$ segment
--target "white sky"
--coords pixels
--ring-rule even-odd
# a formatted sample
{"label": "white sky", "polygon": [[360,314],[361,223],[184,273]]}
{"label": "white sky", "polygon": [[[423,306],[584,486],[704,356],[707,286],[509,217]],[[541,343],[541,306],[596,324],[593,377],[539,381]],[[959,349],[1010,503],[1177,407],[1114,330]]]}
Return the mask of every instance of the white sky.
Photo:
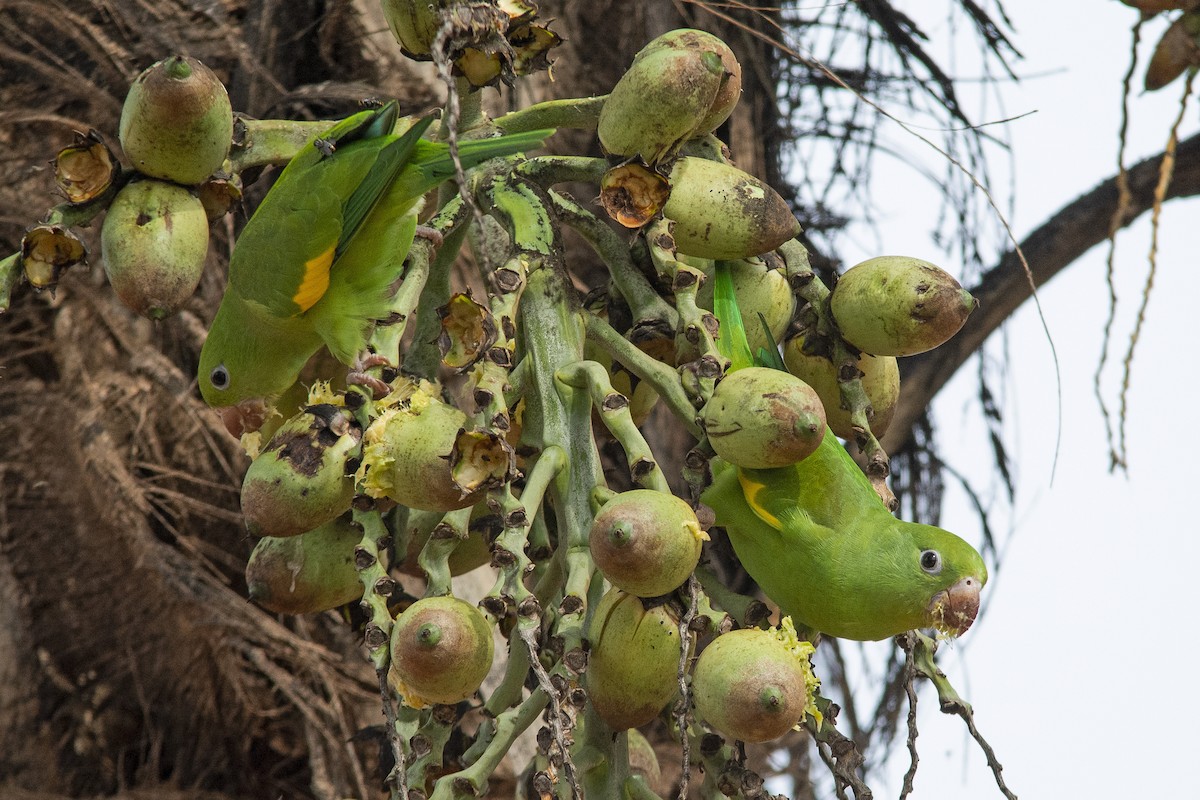
{"label": "white sky", "polygon": [[[1090,251],[1039,293],[1062,369],[1062,442],[1053,486],[1049,486],[1057,427],[1054,371],[1044,332],[1029,302],[989,344],[997,355],[1006,344],[1011,357],[1005,402],[1006,443],[1015,460],[1018,488],[1015,509],[1005,508],[976,408],[974,364],[968,365],[934,403],[945,460],[993,497],[996,527],[1007,542],[1002,567],[985,589],[985,611],[973,629],[939,661],[958,689],[975,706],[977,726],[995,749],[1010,788],[1023,799],[1185,796],[1196,789],[1188,777],[1200,748],[1200,691],[1191,581],[1200,556],[1200,528],[1189,505],[1198,459],[1191,438],[1200,380],[1186,339],[1200,291],[1200,201],[1168,204],[1160,237],[1159,271],[1133,368],[1128,417],[1129,475],[1109,473],[1103,420],[1092,388],[1107,310],[1103,245]],[[1121,77],[1128,66],[1129,30],[1138,12],[1114,0],[1006,0],[1016,46],[1025,56],[1016,71],[1029,79],[1004,91],[1005,109],[989,108],[991,119],[1037,111],[1006,126],[1015,152],[1016,192],[1014,231],[1022,238],[1057,209],[1115,172]],[[933,687],[921,683],[916,800],[1000,797],[983,756],[957,718],[939,714]],[[879,159],[875,197],[883,210],[879,239],[864,235],[858,254],[848,245],[841,254],[847,265],[884,251],[923,257],[957,271],[928,236],[936,221],[936,196],[924,205],[909,191],[889,207],[887,182],[920,182],[905,165]],[[1148,217],[1117,239],[1117,341],[1105,377],[1106,401],[1115,408],[1121,361],[1147,270]],[[1182,80],[1153,95],[1134,95],[1129,163],[1162,149],[1182,91]],[[980,527],[969,504],[952,487],[941,525],[977,541]],[[947,29],[937,24],[945,4],[907,3],[934,38],[931,51],[945,54]],[[875,787],[877,796],[897,796],[908,756],[901,743],[891,764],[889,785]],[[1143,65],[1167,18],[1145,25]],[[1199,102],[1193,97],[1180,138],[1196,132]],[[926,146],[909,136],[908,155],[925,159]],[[887,141],[904,143],[905,135],[893,126]]]}

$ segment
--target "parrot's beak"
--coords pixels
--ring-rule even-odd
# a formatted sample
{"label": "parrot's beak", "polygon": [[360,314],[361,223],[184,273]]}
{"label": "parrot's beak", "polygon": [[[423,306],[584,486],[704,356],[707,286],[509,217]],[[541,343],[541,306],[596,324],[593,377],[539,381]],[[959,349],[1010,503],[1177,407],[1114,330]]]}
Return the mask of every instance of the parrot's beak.
{"label": "parrot's beak", "polygon": [[958,636],[966,632],[974,622],[980,608],[980,591],[984,582],[976,577],[968,576],[961,579],[948,588],[934,595],[926,609],[933,626],[953,636]]}
{"label": "parrot's beak", "polygon": [[232,406],[221,408],[220,413],[225,427],[234,437],[239,439],[245,434],[259,430],[268,416],[268,409],[265,400],[261,398],[250,398]]}

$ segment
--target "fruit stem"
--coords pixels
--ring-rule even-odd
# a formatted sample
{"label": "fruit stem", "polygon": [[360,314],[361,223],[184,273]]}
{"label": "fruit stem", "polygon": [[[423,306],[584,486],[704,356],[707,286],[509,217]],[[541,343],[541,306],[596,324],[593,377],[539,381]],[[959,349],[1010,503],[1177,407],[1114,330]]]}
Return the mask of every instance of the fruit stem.
{"label": "fruit stem", "polygon": [[468,530],[472,508],[469,507],[448,512],[434,529],[418,555],[418,565],[425,573],[427,577],[425,596],[440,596],[452,593],[451,580],[451,572],[448,561],[453,552],[469,535]]}
{"label": "fruit stem", "polygon": [[506,133],[513,133],[552,128],[562,128],[594,130],[597,125],[600,111],[609,95],[603,95],[584,98],[569,98],[544,101],[501,116],[494,120],[494,124]]}
{"label": "fruit stem", "polygon": [[561,368],[556,375],[556,379],[574,387],[588,390],[594,407],[602,422],[624,450],[633,482],[640,487],[671,493],[670,487],[648,443],[635,423],[630,412],[628,399],[614,389],[604,366],[594,361],[579,361]]}
{"label": "fruit stem", "polygon": [[336,123],[329,120],[307,121],[281,120],[258,120],[236,115],[234,129],[234,142],[229,154],[229,160],[234,173],[270,165],[282,165],[291,160],[310,139],[328,130]]}

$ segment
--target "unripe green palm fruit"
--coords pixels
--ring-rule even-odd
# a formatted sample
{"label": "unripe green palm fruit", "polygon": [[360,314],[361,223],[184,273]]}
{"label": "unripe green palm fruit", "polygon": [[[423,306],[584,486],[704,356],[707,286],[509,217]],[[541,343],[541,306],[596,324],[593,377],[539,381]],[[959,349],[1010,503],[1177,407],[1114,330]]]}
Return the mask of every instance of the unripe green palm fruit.
{"label": "unripe green palm fruit", "polygon": [[363,590],[355,564],[354,551],[363,534],[344,516],[335,520],[299,535],[285,538],[265,537],[259,540],[249,557],[245,573],[250,600],[271,611],[287,614],[315,613],[335,608],[360,598]]}
{"label": "unripe green palm fruit", "polygon": [[667,594],[681,585],[693,571],[699,559],[703,541],[707,539],[692,508],[683,500],[666,492],[644,489],[636,489],[617,494],[606,502],[593,521],[589,537],[590,552],[596,565],[610,582],[627,593],[648,598]]}
{"label": "unripe green palm fruit", "polygon": [[635,57],[631,66],[614,87],[600,113],[597,130],[602,146],[610,154],[627,158],[639,157],[651,166],[673,155],[684,142],[696,136],[709,133],[730,115],[741,93],[741,70],[729,47],[717,37],[699,30],[681,29],[666,33],[647,44]]}
{"label": "unripe green palm fruit", "polygon": [[719,382],[700,414],[712,448],[724,460],[739,467],[756,469],[780,467],[795,463],[812,454],[820,444],[827,428],[824,409],[817,394],[802,380],[788,373],[764,367],[750,367],[731,372]]}
{"label": "unripe green palm fruit", "polygon": [[[800,335],[787,340],[783,347],[784,362],[789,372],[809,384],[821,399],[830,429],[842,439],[851,439],[854,435],[849,411],[842,407],[841,391],[838,379],[838,367],[825,355],[806,352],[807,336]],[[874,356],[864,353],[853,362],[873,411],[869,419],[872,433],[877,437],[883,436],[889,425],[899,399],[900,377],[897,359],[891,356]]]}
{"label": "unripe green palm fruit", "polygon": [[225,87],[211,70],[194,58],[174,56],[155,63],[134,80],[125,100],[119,125],[119,137],[123,150],[138,171],[144,174],[186,185],[200,184],[222,166],[230,150],[233,132],[233,113]]}
{"label": "unripe green palm fruit", "polygon": [[836,283],[830,297],[830,308],[843,338],[858,349],[876,356],[905,356],[926,352],[945,342],[961,329],[969,315],[979,302],[949,274],[929,262],[905,256],[881,256],[864,261],[847,270]]}
{"label": "unripe green palm fruit", "polygon": [[415,60],[427,61],[431,59],[431,48],[440,24],[442,10],[454,4],[458,0],[382,0],[381,5],[389,27],[405,55]]}
{"label": "unripe green palm fruit", "polygon": [[130,182],[118,192],[108,209],[102,229],[101,245],[105,272],[116,294],[128,308],[151,319],[160,320],[176,312],[193,294],[202,276],[209,243],[208,219],[201,201],[187,189],[177,184],[151,179]]}
{"label": "unripe green palm fruit", "polygon": [[640,598],[613,587],[604,595],[594,612],[586,634],[591,646],[586,674],[586,686],[589,698],[599,716],[615,730],[640,727],[654,719],[678,690],[677,671],[682,648],[678,631],[679,617],[668,603],[647,609]]}
{"label": "unripe green palm fruit", "polygon": [[282,425],[247,470],[241,490],[241,504],[248,532],[260,536],[286,537],[298,535],[337,518],[349,508],[354,492],[354,479],[346,473],[348,459],[357,454],[362,435],[361,428],[345,408],[327,404],[321,404],[308,407]]}
{"label": "unripe green palm fruit", "polygon": [[481,491],[465,491],[454,478],[453,470],[456,458],[456,441],[467,422],[466,414],[438,398],[434,389],[416,391],[406,405],[387,410],[365,432],[363,459],[359,474],[367,494],[374,497],[387,497],[402,505],[422,510],[443,512],[474,505],[481,495]]}
{"label": "unripe green palm fruit", "polygon": [[753,257],[772,250],[797,235],[801,227],[785,201],[773,188],[757,178],[731,165],[694,157],[681,157],[673,163],[669,177],[670,195],[663,207],[663,216],[675,223],[672,231],[678,253],[701,258],[732,260]]}
{"label": "unripe green palm fruit", "polygon": [[391,663],[388,680],[407,706],[419,708],[435,704],[453,704],[466,699],[475,693],[491,668],[494,650],[492,631],[487,619],[475,606],[452,596],[425,597],[415,602],[396,619],[390,639]]}
{"label": "unripe green palm fruit", "polygon": [[786,733],[802,720],[806,712],[817,714],[812,695],[818,684],[809,663],[812,646],[808,642],[797,642],[793,632],[749,628],[730,631],[715,638],[700,654],[693,671],[693,694],[698,715],[719,732],[732,739],[751,743],[769,741]]}
{"label": "unripe green palm fruit", "polygon": [[[778,269],[769,269],[760,259],[729,261],[732,282],[737,304],[742,315],[746,336],[752,354],[757,354],[760,349],[773,349],[779,345],[795,311],[796,298],[782,271]],[[697,304],[704,309],[713,310],[713,281],[710,269],[709,279],[702,284],[697,294]],[[770,334],[769,339],[760,319],[760,313],[766,321]]]}

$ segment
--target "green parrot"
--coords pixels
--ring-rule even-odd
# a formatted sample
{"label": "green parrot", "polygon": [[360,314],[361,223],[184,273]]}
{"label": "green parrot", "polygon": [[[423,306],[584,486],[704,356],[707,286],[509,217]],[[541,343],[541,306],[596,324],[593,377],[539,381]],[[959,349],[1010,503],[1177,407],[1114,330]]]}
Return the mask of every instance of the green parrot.
{"label": "green parrot", "polygon": [[[201,394],[209,405],[223,409],[231,432],[255,430],[269,401],[291,387],[309,358],[323,345],[344,364],[351,364],[363,353],[373,321],[388,315],[391,285],[399,276],[416,231],[417,217],[426,193],[456,173],[447,145],[420,139],[434,118],[423,118],[402,134],[392,133],[399,115],[395,102],[349,116],[306,144],[290,161],[242,231],[230,260],[228,285],[201,352],[198,375]],[[552,131],[535,131],[458,143],[463,169],[493,158],[537,148]]]}
{"label": "green parrot", "polygon": [[[987,569],[980,554],[962,538],[937,527],[898,520],[887,510],[864,474],[830,430],[814,454],[791,466],[771,469],[743,469],[715,461],[713,483],[702,495],[703,502],[714,510],[717,524],[724,527],[740,561],[768,597],[797,622],[824,634],[855,640],[881,640],[916,628],[935,627],[955,637],[968,629],[978,613],[981,587],[987,582]],[[718,263],[714,288],[714,303],[721,322],[722,341],[742,339],[729,350],[734,369],[749,366],[745,334],[727,273],[724,280]]]}

